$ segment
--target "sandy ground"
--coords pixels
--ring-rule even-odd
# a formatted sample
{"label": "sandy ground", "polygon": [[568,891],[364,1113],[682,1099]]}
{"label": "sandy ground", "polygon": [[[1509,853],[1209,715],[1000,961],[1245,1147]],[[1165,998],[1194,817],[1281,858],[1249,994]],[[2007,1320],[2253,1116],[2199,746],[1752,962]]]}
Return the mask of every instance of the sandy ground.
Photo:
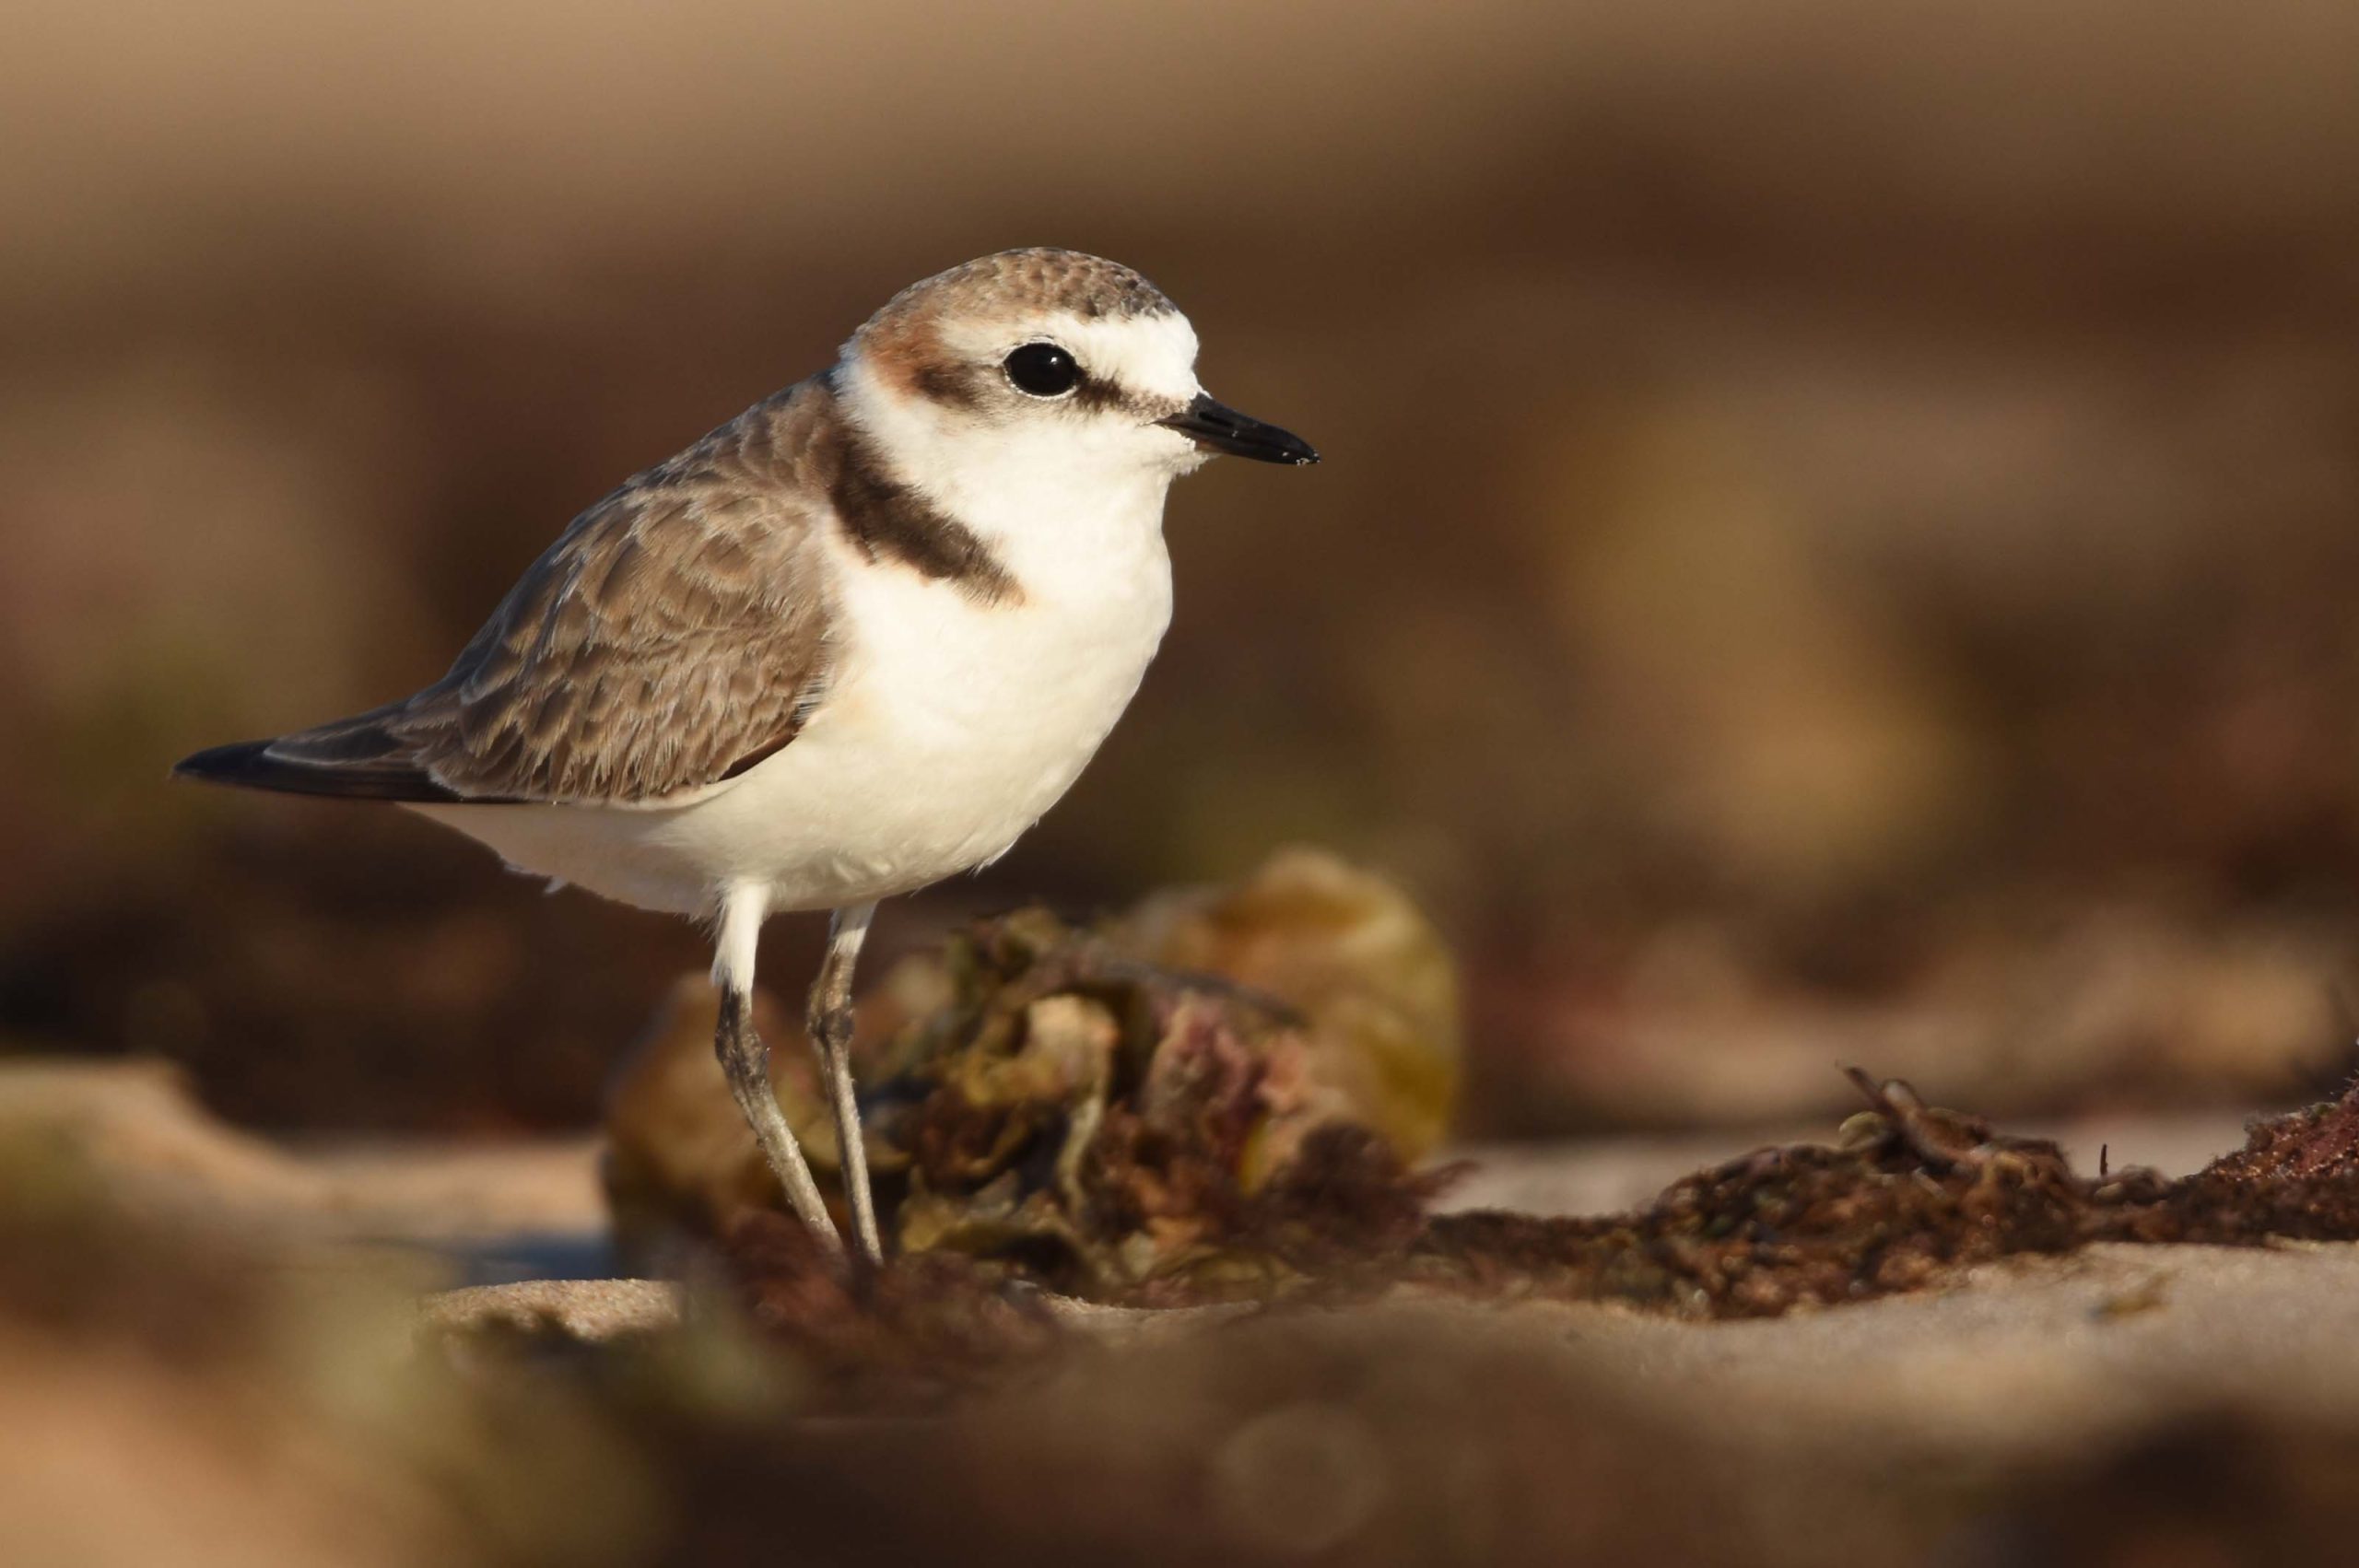
{"label": "sandy ground", "polygon": [[[1496,1310],[1614,1350],[1633,1375],[1670,1389],[1704,1387],[1754,1421],[1783,1422],[1798,1434],[1865,1425],[1920,1445],[2002,1444],[2013,1432],[2069,1443],[2095,1429],[2262,1390],[2294,1406],[2359,1410],[2359,1364],[2343,1352],[2359,1339],[2359,1249],[2095,1246],[2070,1258],[2028,1260],[1978,1270],[1950,1289],[1762,1321],[1697,1327],[1604,1307],[1530,1305]],[[60,1129],[96,1154],[135,1204],[269,1225],[337,1243],[413,1249],[439,1260],[453,1291],[428,1309],[440,1325],[553,1315],[593,1340],[675,1318],[679,1301],[668,1287],[602,1279],[607,1248],[594,1137],[487,1145],[416,1142],[290,1148],[223,1128],[193,1107],[168,1070],[137,1064],[98,1067],[21,1063],[0,1070],[0,1124]],[[1508,1207],[1550,1213],[1600,1212],[1641,1202],[1683,1174],[1764,1144],[1826,1130],[1780,1127],[1745,1135],[1621,1138],[1456,1151],[1473,1166],[1446,1201],[1449,1208]],[[2107,1148],[2115,1165],[2136,1162],[2181,1175],[2241,1141],[2243,1118],[2225,1114],[2110,1117],[2030,1130],[2059,1138],[2085,1168]]]}
{"label": "sandy ground", "polygon": [[[1606,1305],[1399,1297],[1370,1305],[1267,1314],[1223,1308],[1153,1314],[1050,1302],[1058,1321],[1097,1344],[1047,1380],[989,1387],[942,1421],[866,1426],[891,1462],[958,1496],[991,1454],[1078,1467],[1073,1485],[1162,1492],[1238,1445],[1340,1443],[1380,1470],[1442,1441],[1481,1437],[1503,1499],[1538,1507],[1574,1473],[1599,1518],[1623,1518],[1618,1490],[1670,1465],[1717,1499],[1713,1528],[1780,1546],[1777,1562],[1848,1562],[2038,1503],[2043,1477],[2086,1488],[2098,1466],[2177,1431],[2239,1443],[2223,1412],[2276,1433],[2359,1431],[2359,1246],[2209,1246],[2097,1245],[2063,1258],[2023,1258],[1959,1274],[1931,1289],[1770,1318],[1697,1324]],[[286,1146],[226,1129],[196,1110],[170,1072],[148,1067],[0,1067],[0,1147],[45,1138],[99,1174],[119,1206],[165,1218],[190,1238],[273,1239],[274,1275],[377,1300],[411,1325],[387,1335],[347,1308],[316,1319],[337,1328],[326,1388],[416,1389],[379,1363],[405,1345],[441,1345],[460,1371],[497,1368],[516,1346],[608,1345],[669,1332],[726,1403],[764,1387],[755,1363],[728,1349],[726,1323],[674,1282],[611,1278],[594,1142],[586,1138],[494,1146]],[[1766,1129],[1752,1137],[1614,1139],[1460,1153],[1475,1163],[1450,1202],[1591,1212],[1638,1201],[1684,1172],[1810,1129]],[[171,1401],[167,1420],[136,1401],[88,1428],[58,1463],[88,1481],[143,1433],[179,1433],[201,1458],[225,1410],[209,1384],[137,1362],[140,1399]],[[2122,1117],[2047,1129],[2092,1168],[2097,1153],[2184,1173],[2242,1141],[2240,1117]],[[773,1477],[839,1527],[879,1527],[839,1482],[868,1472],[816,1442],[827,1422],[771,1427]],[[299,1456],[338,1431],[347,1455],[377,1452],[347,1430],[283,1409],[284,1443]],[[100,1356],[51,1393],[55,1419],[81,1410],[117,1363]],[[697,1474],[609,1458],[595,1464],[693,1499]],[[28,1339],[10,1386],[34,1395],[56,1356]],[[386,1562],[434,1561],[437,1505],[420,1504],[418,1537]],[[135,1285],[113,1310],[160,1314],[165,1334],[185,1308]],[[1086,1510],[1024,1515],[1047,1546],[1086,1524]],[[1409,1497],[1459,1520],[1461,1502],[1423,1472]],[[603,1429],[559,1410],[538,1440]],[[56,1504],[44,1515],[71,1534],[98,1515]],[[1071,1453],[1041,1434],[1061,1425],[1098,1435]],[[986,1492],[942,1516],[997,1518]],[[201,1501],[214,1484],[194,1459],[182,1479]],[[278,1493],[244,1476],[260,1518]],[[1641,1511],[1645,1541],[1659,1544],[1665,1516]],[[270,1562],[324,1561],[301,1542]],[[2250,1502],[2239,1493],[2221,1514],[2231,1528]],[[356,1495],[380,1496],[382,1480],[354,1479]],[[2313,1529],[2297,1499],[2279,1513]]]}

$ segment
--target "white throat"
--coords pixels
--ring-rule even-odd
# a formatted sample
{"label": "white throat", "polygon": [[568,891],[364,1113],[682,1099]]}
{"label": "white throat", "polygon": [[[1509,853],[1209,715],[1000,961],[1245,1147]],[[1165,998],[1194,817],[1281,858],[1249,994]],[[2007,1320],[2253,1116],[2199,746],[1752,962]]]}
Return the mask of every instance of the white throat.
{"label": "white throat", "polygon": [[1172,480],[1196,464],[1182,441],[1160,433],[1043,423],[989,425],[892,389],[856,356],[838,367],[835,386],[845,413],[895,477],[983,539],[1028,595],[1093,583],[1146,564],[1168,573],[1160,534],[1163,506]]}

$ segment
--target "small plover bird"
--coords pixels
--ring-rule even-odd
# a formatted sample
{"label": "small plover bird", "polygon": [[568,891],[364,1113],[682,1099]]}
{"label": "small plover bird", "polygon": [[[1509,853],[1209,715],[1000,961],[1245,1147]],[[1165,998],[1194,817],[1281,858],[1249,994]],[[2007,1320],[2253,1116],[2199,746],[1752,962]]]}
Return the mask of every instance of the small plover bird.
{"label": "small plover bird", "polygon": [[397,802],[483,841],[516,869],[633,905],[710,921],[721,1005],[715,1048],[731,1091],[792,1208],[831,1250],[843,1245],[771,1089],[749,1001],[759,927],[773,912],[832,910],[828,949],[810,994],[807,1021],[835,1121],[846,1200],[861,1256],[882,1258],[848,1056],[853,969],[877,901],[992,862],[1066,791],[1129,703],[1169,622],[1172,579],[1160,521],[1168,484],[1219,452],[1296,465],[1318,461],[1309,444],[1217,404],[1198,385],[1194,330],[1162,293],[1130,268],[1073,252],[1035,248],[975,260],[905,289],[851,336],[834,367],[762,402],[581,512],[524,575],[440,680],[403,700],[306,731],[201,751],[177,765],[180,776],[266,790]]}

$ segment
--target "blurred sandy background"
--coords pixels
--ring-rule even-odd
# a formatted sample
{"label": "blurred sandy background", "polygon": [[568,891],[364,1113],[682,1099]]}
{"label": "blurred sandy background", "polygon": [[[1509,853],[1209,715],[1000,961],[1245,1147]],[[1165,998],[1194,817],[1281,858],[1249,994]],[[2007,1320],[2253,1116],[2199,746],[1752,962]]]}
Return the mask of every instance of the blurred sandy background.
{"label": "blurred sandy background", "polygon": [[[1986,1109],[2294,1095],[2345,1059],[2359,924],[2359,11],[2339,0],[1999,2],[1945,13],[1841,0],[1681,6],[1129,6],[425,4],[380,10],[231,0],[209,6],[18,7],[0,66],[0,1036],[8,1047],[171,1056],[222,1111],[262,1125],[486,1129],[577,1123],[672,973],[705,961],[692,930],[504,877],[479,849],[395,813],[166,787],[176,755],[370,705],[428,681],[563,521],[624,475],[804,373],[902,283],[987,250],[1053,242],[1137,264],[1192,314],[1217,394],[1314,439],[1328,462],[1307,474],[1223,464],[1174,492],[1179,620],[1138,705],[1072,798],[989,874],[887,911],[884,948],[1039,894],[1077,911],[1246,869],[1283,840],[1320,840],[1405,878],[1462,943],[1473,1018],[1473,1133],[1775,1117],[1844,1098],[1833,1062],[1857,1059]],[[771,982],[798,988],[816,936],[798,923],[772,937]]]}

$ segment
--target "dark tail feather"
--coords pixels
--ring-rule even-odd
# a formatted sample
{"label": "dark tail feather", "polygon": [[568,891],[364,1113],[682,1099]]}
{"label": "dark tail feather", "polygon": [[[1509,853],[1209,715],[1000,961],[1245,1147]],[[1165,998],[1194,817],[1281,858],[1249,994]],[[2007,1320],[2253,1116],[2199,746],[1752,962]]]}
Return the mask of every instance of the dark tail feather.
{"label": "dark tail feather", "polygon": [[464,798],[437,781],[407,755],[381,724],[365,718],[283,737],[230,743],[196,752],[175,765],[172,776],[241,787],[334,798],[417,802],[453,802]]}

